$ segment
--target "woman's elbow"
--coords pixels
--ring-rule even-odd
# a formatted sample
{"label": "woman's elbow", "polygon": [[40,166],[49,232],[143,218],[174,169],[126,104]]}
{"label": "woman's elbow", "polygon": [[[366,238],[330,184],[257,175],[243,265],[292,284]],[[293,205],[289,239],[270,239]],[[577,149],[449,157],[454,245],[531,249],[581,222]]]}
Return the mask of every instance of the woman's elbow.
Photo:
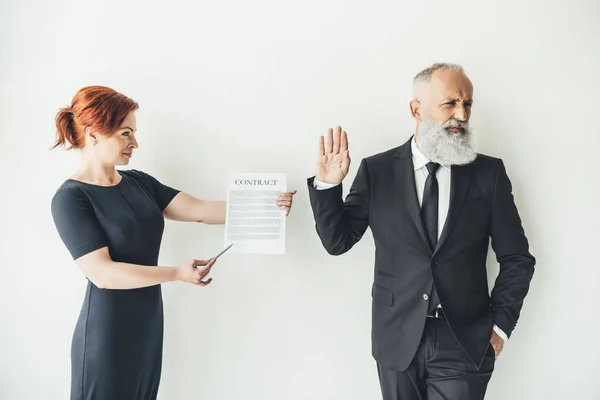
{"label": "woman's elbow", "polygon": [[80,268],[85,277],[93,284],[97,287],[101,289],[111,289],[113,285],[112,284],[109,272],[107,266],[102,266],[95,264],[93,265],[81,265]]}
{"label": "woman's elbow", "polygon": [[99,289],[111,289],[111,287],[110,280],[100,274],[85,274],[86,278]]}

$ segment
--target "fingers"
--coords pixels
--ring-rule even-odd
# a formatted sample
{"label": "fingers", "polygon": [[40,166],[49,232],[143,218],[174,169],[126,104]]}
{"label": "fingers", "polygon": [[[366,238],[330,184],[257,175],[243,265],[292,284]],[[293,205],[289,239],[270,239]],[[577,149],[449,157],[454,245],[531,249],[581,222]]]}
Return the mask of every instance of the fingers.
{"label": "fingers", "polygon": [[202,281],[210,272],[210,269],[208,269],[204,271],[199,271],[201,272],[199,277],[198,281]]}
{"label": "fingers", "polygon": [[285,193],[281,193],[277,198],[278,202],[280,200],[291,200],[293,197],[297,192],[296,190],[293,190]]}
{"label": "fingers", "polygon": [[205,260],[194,260],[194,265],[197,266],[212,266],[216,261],[216,259],[212,258],[211,259]]}
{"label": "fingers", "polygon": [[334,129],[330,128],[328,130],[326,146],[326,153],[330,153],[332,152],[333,144],[333,130]]}
{"label": "fingers", "polygon": [[325,147],[324,142],[324,138],[321,134],[319,141],[319,156],[321,156],[325,155]]}
{"label": "fingers", "polygon": [[349,149],[348,145],[348,141],[347,134],[344,130],[341,135],[341,143],[340,152],[344,153],[345,152]]}
{"label": "fingers", "polygon": [[490,342],[491,343],[495,358],[496,361],[500,355],[502,351],[504,342],[502,338],[497,335],[497,333],[493,332]]}
{"label": "fingers", "polygon": [[277,204],[278,206],[285,205],[291,205],[293,198],[293,196],[297,193],[295,190],[289,192],[280,194],[277,198]]}
{"label": "fingers", "polygon": [[207,264],[196,269],[202,274],[205,275],[209,273],[216,260],[213,259]]}
{"label": "fingers", "polygon": [[210,278],[206,281],[200,281],[198,284],[198,285],[203,287],[206,286],[211,283],[213,279],[211,278]]}
{"label": "fingers", "polygon": [[193,266],[195,267],[200,266],[204,266],[208,265],[208,263],[212,260],[198,260],[194,259],[193,262]]}
{"label": "fingers", "polygon": [[278,196],[277,200],[277,204],[280,209],[284,211],[286,216],[289,215],[293,201],[293,196],[298,192],[295,190],[293,190],[286,193],[284,193]]}
{"label": "fingers", "polygon": [[292,204],[292,200],[291,198],[288,200],[284,200],[286,199],[280,200],[278,200],[277,204],[280,209],[284,211],[286,216],[289,215],[291,208]]}
{"label": "fingers", "polygon": [[285,215],[288,216],[291,210],[291,206],[279,206],[280,209],[284,211],[285,211]]}
{"label": "fingers", "polygon": [[213,265],[214,265],[216,261],[217,260],[213,258],[209,260],[194,260],[201,263],[202,264],[196,264],[198,265],[195,270],[194,273],[194,282],[192,283],[198,284],[198,282],[202,280],[205,276],[209,274]]}
{"label": "fingers", "polygon": [[319,156],[325,155],[329,153],[338,154],[347,150],[348,150],[348,145],[347,134],[339,125],[335,129],[335,134],[333,128],[328,128],[327,139],[325,144],[324,139],[321,135],[319,142]]}
{"label": "fingers", "polygon": [[211,267],[214,263],[214,259],[211,263],[207,264],[204,268],[196,270],[194,276],[192,283],[196,285],[205,286],[209,284],[212,280],[212,278],[207,279],[209,280],[204,281],[204,278],[210,273]]}
{"label": "fingers", "polygon": [[341,168],[344,173],[347,174],[351,161],[351,160],[348,149],[346,151],[342,153],[342,161]]}
{"label": "fingers", "polygon": [[216,262],[215,257],[210,259],[206,260],[191,259],[189,263],[186,268],[185,276],[182,280],[196,285],[205,286],[209,284],[212,280],[212,277],[206,281],[202,281],[210,272],[212,267]]}
{"label": "fingers", "polygon": [[194,277],[192,283],[196,285],[205,286],[211,282],[212,278],[207,279],[209,280],[204,281],[203,279],[207,276],[210,271],[210,267],[209,269],[208,266],[206,270],[199,270],[195,271]]}
{"label": "fingers", "polygon": [[335,131],[334,140],[333,152],[334,154],[338,154],[340,152],[341,132],[341,127],[339,126],[337,126]]}

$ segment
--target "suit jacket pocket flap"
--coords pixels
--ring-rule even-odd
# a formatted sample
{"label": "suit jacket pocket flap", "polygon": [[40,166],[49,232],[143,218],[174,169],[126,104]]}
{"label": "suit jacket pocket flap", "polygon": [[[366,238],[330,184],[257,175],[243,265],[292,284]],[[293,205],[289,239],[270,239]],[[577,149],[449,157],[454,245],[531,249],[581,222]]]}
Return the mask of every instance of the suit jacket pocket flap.
{"label": "suit jacket pocket flap", "polygon": [[383,288],[375,283],[374,283],[372,287],[372,298],[377,301],[385,304],[389,306],[393,305],[393,292],[390,290]]}

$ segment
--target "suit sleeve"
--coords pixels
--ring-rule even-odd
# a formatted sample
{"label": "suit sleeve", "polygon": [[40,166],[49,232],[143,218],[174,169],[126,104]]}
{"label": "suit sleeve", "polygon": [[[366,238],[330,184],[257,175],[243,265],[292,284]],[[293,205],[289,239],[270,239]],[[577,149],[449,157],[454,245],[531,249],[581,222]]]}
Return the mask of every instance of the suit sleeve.
{"label": "suit sleeve", "polygon": [[499,265],[499,272],[491,295],[492,311],[495,323],[509,338],[516,325],[524,300],[529,290],[531,280],[533,276],[536,261],[529,251],[529,246],[513,196],[511,183],[501,159],[498,164],[494,192],[491,226],[492,247]]}
{"label": "suit sleeve", "polygon": [[313,185],[314,177],[308,180],[308,187],[310,200],[316,225],[316,230],[326,251],[332,255],[341,255],[351,249],[363,236],[368,226],[369,220],[369,176],[366,161],[363,159],[360,165],[355,179],[345,200],[342,199],[343,190],[341,184],[325,190],[317,190]]}

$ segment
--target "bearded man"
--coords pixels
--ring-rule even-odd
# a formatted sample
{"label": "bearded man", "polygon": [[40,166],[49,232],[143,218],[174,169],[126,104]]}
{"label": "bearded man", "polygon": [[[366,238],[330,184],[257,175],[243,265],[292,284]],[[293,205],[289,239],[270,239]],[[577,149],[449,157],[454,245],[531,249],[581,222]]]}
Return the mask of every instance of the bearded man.
{"label": "bearded man", "polygon": [[[347,134],[340,127],[329,129],[327,142],[322,135],[316,175],[308,179],[308,189],[317,232],[325,249],[334,256],[346,253],[360,240],[367,228],[371,229],[375,245],[374,281],[372,287],[372,354],[376,362],[383,400],[441,399],[482,399],[503,346],[513,332],[529,289],[536,261],[531,254],[512,192],[512,186],[502,160],[478,153],[472,148],[469,122],[473,100],[473,85],[460,65],[439,63],[420,72],[414,79],[414,97],[409,106],[416,123],[416,134],[401,146],[363,159],[347,197],[342,200],[342,180],[347,175],[350,163]],[[490,240],[500,266],[491,294],[488,287],[486,260]]]}

